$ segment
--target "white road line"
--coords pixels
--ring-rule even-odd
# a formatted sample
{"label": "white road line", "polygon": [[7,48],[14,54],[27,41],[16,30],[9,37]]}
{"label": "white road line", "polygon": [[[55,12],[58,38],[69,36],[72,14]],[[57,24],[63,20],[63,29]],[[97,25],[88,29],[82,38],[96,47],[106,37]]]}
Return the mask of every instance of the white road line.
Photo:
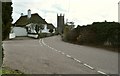
{"label": "white road line", "polygon": [[42,47],[42,45],[41,40],[40,38],[39,43]]}
{"label": "white road line", "polygon": [[51,49],[53,48],[49,46],[50,50]]}
{"label": "white road line", "polygon": [[[43,39],[42,42],[42,43],[49,48],[53,50],[58,52],[59,51],[55,49],[46,44],[45,43]],[[59,52],[61,52],[60,50]]]}
{"label": "white road line", "polygon": [[51,47],[49,46],[48,46],[49,48]]}
{"label": "white road line", "polygon": [[83,63],[81,61],[75,58],[73,58],[74,60],[80,63]]}
{"label": "white road line", "polygon": [[[101,74],[107,75],[107,74],[101,71],[96,71]],[[108,76],[109,76],[109,75],[108,74]]]}
{"label": "white road line", "polygon": [[76,58],[72,58],[76,61],[78,60]]}
{"label": "white road line", "polygon": [[46,45],[43,40],[42,38],[41,40],[44,45]]}
{"label": "white road line", "polygon": [[55,49],[51,47],[52,50],[57,50]]}
{"label": "white road line", "polygon": [[62,52],[60,52],[64,55],[66,53]]}
{"label": "white road line", "polygon": [[60,53],[62,51],[57,51]]}
{"label": "white road line", "polygon": [[66,55],[68,57],[72,57],[70,55]]}
{"label": "white road line", "polygon": [[45,46],[50,47],[48,45]]}
{"label": "white road line", "polygon": [[[72,57],[73,56],[67,55],[65,55],[66,57],[71,58],[75,61],[81,63],[83,64],[81,65],[83,65],[89,68],[89,69],[94,70],[99,73],[104,75],[109,76],[109,75],[101,71],[99,71],[91,66],[85,63],[84,63],[81,61],[77,59]],[[43,44],[51,49],[64,55],[65,53],[61,51],[57,50],[56,49],[49,46],[50,45],[45,44],[43,40],[42,41]],[[40,43],[40,42],[39,41],[39,43]]]}
{"label": "white road line", "polygon": [[80,60],[76,60],[77,62],[82,63]]}
{"label": "white road line", "polygon": [[93,70],[94,68],[87,64],[84,64],[85,66]]}
{"label": "white road line", "polygon": [[54,51],[58,52],[57,51],[59,50],[54,49]]}

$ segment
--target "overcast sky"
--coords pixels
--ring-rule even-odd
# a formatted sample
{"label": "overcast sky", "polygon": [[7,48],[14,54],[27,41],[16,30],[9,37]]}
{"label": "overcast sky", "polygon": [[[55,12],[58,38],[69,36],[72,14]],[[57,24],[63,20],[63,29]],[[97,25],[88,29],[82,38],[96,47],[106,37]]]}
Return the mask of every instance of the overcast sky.
{"label": "overcast sky", "polygon": [[33,13],[37,13],[43,18],[45,18],[48,23],[53,23],[56,27],[57,21],[57,12],[58,14],[62,13],[65,14],[65,22],[67,18],[69,22],[70,21],[76,22],[74,23],[77,25],[81,25],[92,24],[94,22],[99,22],[97,21],[101,22],[106,20],[109,21],[113,21],[117,22],[118,20],[118,4],[119,0],[12,0],[13,4],[12,7],[13,5],[13,12],[12,17],[13,15],[13,21],[14,19],[13,24],[20,16],[22,12],[25,16],[27,14],[27,10],[30,9],[31,9],[32,14]]}

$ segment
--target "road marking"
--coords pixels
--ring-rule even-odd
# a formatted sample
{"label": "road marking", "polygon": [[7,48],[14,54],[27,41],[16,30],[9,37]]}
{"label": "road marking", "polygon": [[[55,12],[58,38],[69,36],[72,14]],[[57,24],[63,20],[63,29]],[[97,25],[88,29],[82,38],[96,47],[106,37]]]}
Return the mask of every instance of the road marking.
{"label": "road marking", "polygon": [[41,40],[44,46],[45,45],[46,45],[43,40],[42,38]]}
{"label": "road marking", "polygon": [[103,74],[108,76],[110,76],[105,73],[101,71],[97,71],[98,73]]}
{"label": "road marking", "polygon": [[78,60],[76,58],[72,58],[76,61]]}
{"label": "road marking", "polygon": [[87,64],[84,64],[85,66],[93,70],[94,70],[94,68]]}
{"label": "road marking", "polygon": [[64,55],[66,53],[62,52],[60,53]]}
{"label": "road marking", "polygon": [[57,50],[56,49],[49,46],[50,45],[45,44],[43,40],[42,39],[42,43],[46,46],[53,50],[62,54],[69,58],[70,58],[77,62],[81,64],[82,62],[82,66],[83,65],[87,67],[92,70],[94,70],[99,73],[104,75],[109,76],[107,73],[100,71],[99,71],[93,67],[85,63],[84,63],[81,61],[67,54],[66,56],[65,53],[61,51]]}
{"label": "road marking", "polygon": [[56,51],[59,51],[55,49],[53,49]]}
{"label": "road marking", "polygon": [[76,62],[83,63],[81,61],[75,58],[73,58]]}
{"label": "road marking", "polygon": [[53,50],[55,49],[51,47],[52,51]]}
{"label": "road marking", "polygon": [[53,48],[49,46],[50,49],[54,49]]}
{"label": "road marking", "polygon": [[77,60],[77,62],[82,63],[80,60]]}
{"label": "road marking", "polygon": [[57,51],[60,53],[62,51]]}
{"label": "road marking", "polygon": [[50,47],[48,45],[45,46]]}
{"label": "road marking", "polygon": [[41,40],[42,39],[39,39],[39,43],[42,47],[43,46]]}
{"label": "road marking", "polygon": [[70,55],[66,55],[68,57],[72,57]]}

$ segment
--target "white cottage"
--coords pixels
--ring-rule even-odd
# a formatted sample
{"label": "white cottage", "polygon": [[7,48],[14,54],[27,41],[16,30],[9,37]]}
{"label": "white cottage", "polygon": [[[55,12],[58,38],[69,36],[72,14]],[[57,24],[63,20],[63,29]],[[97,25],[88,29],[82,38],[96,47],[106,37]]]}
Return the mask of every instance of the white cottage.
{"label": "white cottage", "polygon": [[[50,25],[44,20],[46,19],[44,19],[37,14],[38,13],[31,14],[31,10],[29,8],[28,13],[28,15],[25,15],[21,14],[21,16],[14,24],[14,26],[11,30],[10,37],[8,38],[13,38],[17,36],[29,36],[37,38],[38,37],[38,33],[51,33],[49,31],[50,29],[55,30],[55,27],[52,25]],[[52,28],[49,27],[51,26]],[[13,36],[14,35],[16,36]]]}

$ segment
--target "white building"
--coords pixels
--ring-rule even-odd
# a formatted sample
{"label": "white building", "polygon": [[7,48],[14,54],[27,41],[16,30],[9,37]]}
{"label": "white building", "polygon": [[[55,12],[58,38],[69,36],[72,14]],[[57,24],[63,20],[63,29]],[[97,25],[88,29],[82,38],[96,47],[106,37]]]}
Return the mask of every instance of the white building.
{"label": "white building", "polygon": [[53,25],[49,25],[45,20],[46,19],[44,19],[37,14],[38,13],[31,14],[31,10],[29,8],[28,13],[28,15],[25,15],[21,14],[21,17],[15,22],[13,27],[11,28],[11,32],[9,36],[10,39],[15,37],[18,36],[32,36],[36,38],[37,38],[39,33],[50,33],[49,30],[51,29],[55,30],[55,27]]}

